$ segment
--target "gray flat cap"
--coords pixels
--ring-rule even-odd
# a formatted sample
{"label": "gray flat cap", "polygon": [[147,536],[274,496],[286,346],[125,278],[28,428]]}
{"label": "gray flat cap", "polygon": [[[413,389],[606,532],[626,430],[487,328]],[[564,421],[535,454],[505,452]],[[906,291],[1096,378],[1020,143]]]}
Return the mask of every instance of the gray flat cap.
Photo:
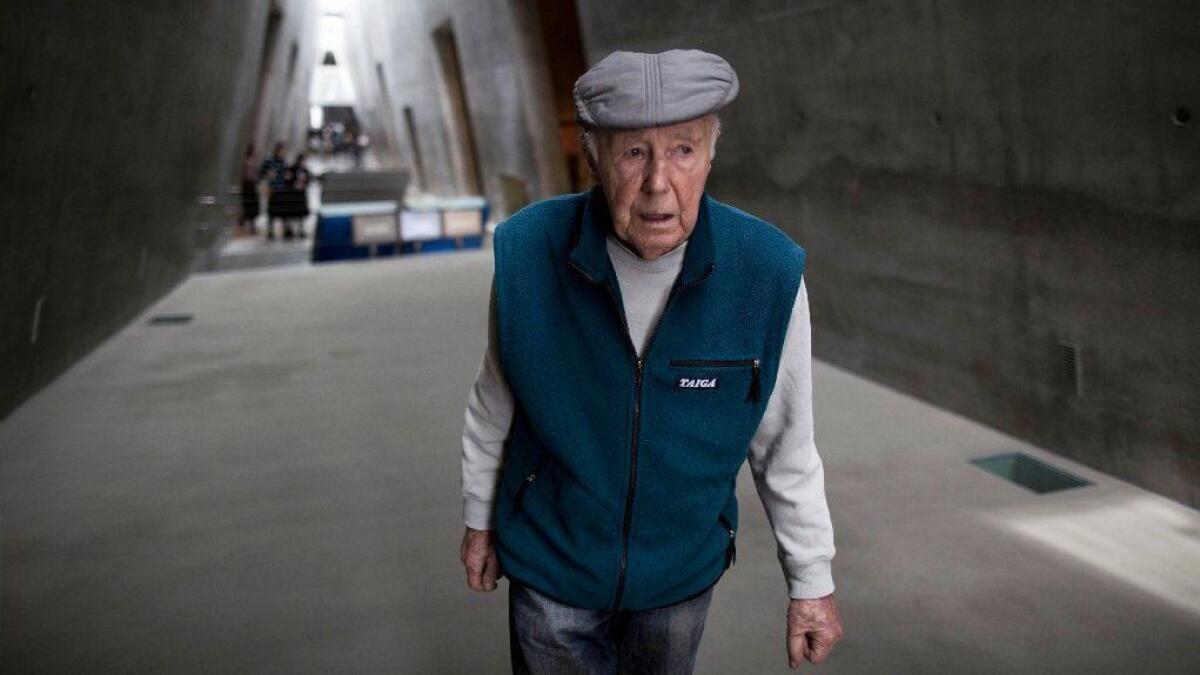
{"label": "gray flat cap", "polygon": [[718,110],[734,100],[739,90],[738,78],[730,64],[717,55],[698,50],[672,50],[656,54],[619,51],[611,53],[584,73],[575,83],[574,92],[577,119],[584,128],[629,129],[668,125],[699,117]]}

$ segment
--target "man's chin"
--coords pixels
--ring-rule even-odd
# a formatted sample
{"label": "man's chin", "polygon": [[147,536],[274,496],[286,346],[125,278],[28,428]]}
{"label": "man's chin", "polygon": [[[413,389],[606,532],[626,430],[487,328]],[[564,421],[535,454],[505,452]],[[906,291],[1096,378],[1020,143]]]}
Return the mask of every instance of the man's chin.
{"label": "man's chin", "polygon": [[633,241],[637,248],[644,253],[652,253],[656,252],[659,254],[665,253],[679,246],[683,241],[678,232],[669,232],[665,233],[642,233]]}

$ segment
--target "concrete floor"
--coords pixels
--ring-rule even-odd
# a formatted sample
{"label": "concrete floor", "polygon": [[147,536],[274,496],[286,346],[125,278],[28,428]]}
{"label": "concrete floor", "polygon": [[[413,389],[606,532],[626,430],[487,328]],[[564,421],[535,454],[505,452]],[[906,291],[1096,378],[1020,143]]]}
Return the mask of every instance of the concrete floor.
{"label": "concrete floor", "polygon": [[[0,423],[0,505],[2,512],[0,647],[5,672],[297,673],[302,672],[508,673],[505,585],[490,595],[468,590],[460,563],[460,435],[465,397],[482,354],[490,252],[477,251],[385,260],[196,275]],[[1200,672],[1200,514],[818,361],[814,383],[817,429],[838,548],[833,570],[847,635],[821,670],[829,673]],[[745,467],[739,481],[742,518],[738,562],[717,588],[698,662],[698,673],[786,673],[783,644],[785,588],[765,518]],[[1031,453],[1092,481],[1092,486],[1039,496],[985,472],[967,460],[1014,449]],[[188,325],[150,326],[145,318],[164,311],[195,313]]]}
{"label": "concrete floor", "polygon": [[315,215],[297,224],[305,228],[305,238],[281,239],[282,224],[276,223],[276,238],[270,241],[265,238],[265,217],[259,219],[257,234],[231,233],[217,251],[208,256],[203,267],[193,270],[199,272],[211,272],[249,269],[297,264],[310,264],[312,259],[313,233],[315,229]]}

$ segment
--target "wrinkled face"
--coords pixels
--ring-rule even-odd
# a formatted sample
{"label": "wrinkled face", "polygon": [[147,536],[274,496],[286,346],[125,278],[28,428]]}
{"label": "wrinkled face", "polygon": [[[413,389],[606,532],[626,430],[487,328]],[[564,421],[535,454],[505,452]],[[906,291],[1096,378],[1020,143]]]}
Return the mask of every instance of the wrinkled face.
{"label": "wrinkled face", "polygon": [[610,209],[616,236],[643,258],[652,260],[673,249],[689,237],[696,223],[700,199],[711,167],[710,137],[714,116],[710,115],[672,125],[642,129],[605,131],[596,135],[598,177]]}

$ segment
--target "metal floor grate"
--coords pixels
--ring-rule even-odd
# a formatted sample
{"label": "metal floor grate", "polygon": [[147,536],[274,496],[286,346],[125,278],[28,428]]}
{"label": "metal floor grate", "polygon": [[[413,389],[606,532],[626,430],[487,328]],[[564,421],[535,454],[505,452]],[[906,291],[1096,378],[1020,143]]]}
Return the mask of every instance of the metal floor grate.
{"label": "metal floor grate", "polygon": [[186,313],[170,313],[166,314],[159,314],[152,317],[148,323],[151,325],[174,325],[190,323],[193,319],[193,315]]}
{"label": "metal floor grate", "polygon": [[969,460],[974,464],[985,470],[1026,488],[1036,493],[1041,494],[1090,485],[1089,481],[1073,475],[1023,453],[1008,453]]}

